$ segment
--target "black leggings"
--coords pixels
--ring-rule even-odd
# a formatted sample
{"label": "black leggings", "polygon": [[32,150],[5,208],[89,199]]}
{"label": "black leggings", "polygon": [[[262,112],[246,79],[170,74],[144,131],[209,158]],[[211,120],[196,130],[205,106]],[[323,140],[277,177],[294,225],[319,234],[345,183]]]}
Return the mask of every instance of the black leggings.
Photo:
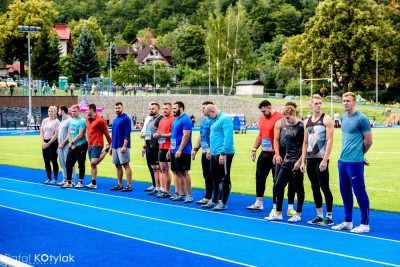
{"label": "black leggings", "polygon": [[[53,166],[54,178],[57,181],[58,178],[59,166],[57,161],[58,157],[57,151],[58,147],[58,142],[57,140],[52,143],[45,149],[42,149],[42,153],[45,165],[46,174],[48,179],[51,180],[51,174],[52,170],[50,162]],[[47,143],[51,140],[49,139],[43,141]]]}
{"label": "black leggings", "polygon": [[333,197],[329,185],[329,172],[328,168],[329,164],[329,159],[327,169],[323,172],[319,171],[319,166],[322,160],[321,158],[308,158],[306,166],[309,179],[310,180],[313,193],[314,200],[316,208],[322,208],[322,203],[323,205],[321,191],[324,193],[326,205],[326,212],[332,212],[333,201]]}
{"label": "black leggings", "polygon": [[72,170],[76,162],[78,161],[79,175],[79,181],[83,181],[85,174],[85,166],[86,156],[88,148],[88,143],[86,142],[81,145],[77,146],[73,149],[69,148],[67,156],[66,165],[67,177],[68,181],[72,181]]}
{"label": "black leggings", "polygon": [[277,198],[277,206],[276,211],[282,211],[282,205],[284,197],[284,190],[288,182],[292,180],[294,185],[295,191],[297,194],[297,198],[298,202],[296,211],[301,214],[304,201],[305,196],[303,180],[304,180],[304,174],[300,170],[292,171],[294,166],[294,162],[284,162],[279,173],[275,186]]}
{"label": "black leggings", "polygon": [[204,198],[209,199],[211,199],[213,192],[213,180],[211,174],[211,160],[208,160],[206,157],[206,153],[202,153],[202,164],[203,176],[205,180],[205,193]]}
{"label": "black leggings", "polygon": [[275,175],[275,166],[272,162],[274,156],[274,152],[261,152],[259,156],[258,157],[256,171],[256,196],[259,197],[264,197],[265,189],[266,185],[266,181],[270,171],[272,170],[272,177],[276,176]]}
{"label": "black leggings", "polygon": [[212,202],[217,203],[220,198],[226,206],[228,200],[231,189],[231,185],[230,172],[232,161],[235,154],[226,154],[225,159],[225,164],[220,166],[219,161],[219,155],[212,156],[211,161],[211,174],[213,179],[214,193],[213,197]]}

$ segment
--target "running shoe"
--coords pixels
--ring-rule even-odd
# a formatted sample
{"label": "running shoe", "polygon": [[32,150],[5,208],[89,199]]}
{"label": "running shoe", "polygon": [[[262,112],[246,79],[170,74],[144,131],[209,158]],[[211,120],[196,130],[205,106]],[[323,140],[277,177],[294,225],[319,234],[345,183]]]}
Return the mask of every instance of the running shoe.
{"label": "running shoe", "polygon": [[72,188],[72,184],[71,184],[67,182],[65,183],[61,186],[59,187],[63,189],[68,188]]}
{"label": "running shoe", "polygon": [[68,183],[66,181],[62,181],[58,183],[57,186],[62,186],[66,183]]}
{"label": "running shoe", "polygon": [[164,192],[161,194],[156,196],[156,198],[170,198],[171,196],[171,194],[166,192]]}
{"label": "running shoe", "polygon": [[331,229],[339,231],[342,230],[352,230],[353,226],[353,223],[351,222],[344,222],[342,223],[332,227]]}
{"label": "running shoe", "polygon": [[146,191],[152,191],[156,188],[152,185],[151,186],[143,190]]}
{"label": "running shoe", "polygon": [[81,182],[79,182],[73,187],[76,188],[83,188],[83,186]]}
{"label": "running shoe", "polygon": [[370,228],[369,225],[360,224],[360,225],[351,230],[350,231],[350,232],[355,233],[365,233],[370,232]]}
{"label": "running shoe", "polygon": [[202,199],[196,202],[196,204],[198,204],[202,205],[207,204],[210,200],[206,198],[202,198]]}
{"label": "running shoe", "polygon": [[247,208],[245,209],[252,210],[257,210],[261,211],[263,210],[263,206],[261,205],[254,204],[250,206],[245,207]]}
{"label": "running shoe", "polygon": [[47,184],[50,185],[57,185],[57,181],[56,180],[52,180]]}
{"label": "running shoe", "polygon": [[334,223],[333,219],[328,217],[325,217],[322,222],[316,223],[320,226],[326,226],[333,225]]}
{"label": "running shoe", "polygon": [[128,186],[124,188],[120,191],[123,192],[131,192],[133,190],[131,186]]}
{"label": "running shoe", "polygon": [[123,186],[121,185],[117,185],[109,189],[112,191],[119,191],[123,189]]}
{"label": "running shoe", "polygon": [[275,215],[276,211],[276,210],[274,207],[270,212],[268,217],[273,217]]}
{"label": "running shoe", "polygon": [[95,185],[91,183],[84,186],[86,188],[93,189],[97,189],[97,185]]}
{"label": "running shoe", "polygon": [[296,213],[297,212],[293,209],[288,210],[290,209],[288,209],[287,212],[287,216],[294,216]]}
{"label": "running shoe", "polygon": [[321,217],[317,216],[312,220],[307,221],[307,224],[312,225],[318,224],[324,221],[325,220]]}
{"label": "running shoe", "polygon": [[52,181],[49,179],[44,182],[43,183],[43,184],[47,185]]}
{"label": "running shoe", "polygon": [[155,190],[155,189],[147,193],[147,195],[156,195],[158,192],[158,190]]}
{"label": "running shoe", "polygon": [[184,201],[185,199],[185,195],[178,195],[178,196],[172,199],[172,201]]}
{"label": "running shoe", "polygon": [[211,201],[210,202],[206,204],[201,206],[202,208],[207,209],[211,209],[217,206],[217,204]]}
{"label": "running shoe", "polygon": [[294,223],[297,222],[301,221],[301,218],[299,214],[295,214],[294,216],[289,219],[288,218],[288,222]]}
{"label": "running shoe", "polygon": [[193,197],[190,195],[186,195],[184,202],[185,203],[189,203],[193,202]]}
{"label": "running shoe", "polygon": [[222,203],[224,202],[219,202],[216,206],[211,209],[214,211],[218,211],[225,210],[227,209],[227,205],[225,204]]}
{"label": "running shoe", "polygon": [[282,221],[283,219],[283,218],[282,214],[278,215],[275,213],[271,214],[270,212],[270,216],[265,217],[264,219],[270,221]]}
{"label": "running shoe", "polygon": [[180,195],[176,192],[168,198],[171,200],[172,200]]}
{"label": "running shoe", "polygon": [[158,190],[156,194],[154,194],[154,197],[156,197],[164,193],[162,192],[164,191],[159,190],[159,192]]}

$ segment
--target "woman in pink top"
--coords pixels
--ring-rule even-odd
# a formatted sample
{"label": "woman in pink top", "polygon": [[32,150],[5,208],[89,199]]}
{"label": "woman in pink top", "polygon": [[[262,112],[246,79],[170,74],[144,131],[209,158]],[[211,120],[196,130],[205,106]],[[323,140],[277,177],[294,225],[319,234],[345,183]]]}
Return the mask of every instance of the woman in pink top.
{"label": "woman in pink top", "polygon": [[[42,122],[40,132],[40,138],[42,145],[42,153],[45,165],[46,172],[47,176],[47,180],[43,183],[45,184],[52,185],[56,185],[59,171],[59,167],[57,162],[57,158],[58,140],[57,141],[58,134],[58,130],[60,122],[56,117],[57,113],[57,106],[49,106],[48,113],[49,117],[44,119]],[[52,162],[54,175],[54,180],[52,179],[51,174],[52,169],[51,164]]]}

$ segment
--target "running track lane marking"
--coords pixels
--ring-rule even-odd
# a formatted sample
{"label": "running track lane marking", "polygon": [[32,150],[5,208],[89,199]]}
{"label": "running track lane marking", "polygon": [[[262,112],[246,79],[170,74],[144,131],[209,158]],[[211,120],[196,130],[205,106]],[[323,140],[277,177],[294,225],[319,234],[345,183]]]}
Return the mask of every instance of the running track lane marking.
{"label": "running track lane marking", "polygon": [[[25,195],[44,199],[51,200],[74,205],[79,206],[111,212],[140,218],[173,224],[181,226],[213,232],[245,238],[265,242],[286,246],[292,247],[305,250],[321,253],[352,259],[374,263],[390,266],[397,266],[399,265],[379,261],[338,253],[315,249],[307,247],[292,244],[276,241],[245,235],[229,232],[211,229],[188,224],[185,224],[171,221],[144,216],[136,214],[125,212],[99,207],[69,201],[61,200],[55,198],[45,197],[37,195],[5,189],[0,188],[0,190],[17,194]],[[0,205],[0,206],[13,209],[13,208],[5,206]],[[38,215],[39,216],[47,217],[48,216]],[[71,223],[73,222],[66,221],[65,222]],[[48,218],[56,219],[52,217]],[[145,242],[150,242],[149,240]]]}
{"label": "running track lane marking", "polygon": [[249,266],[253,267],[253,265],[250,265],[234,261],[220,257],[206,254],[194,251],[168,245],[152,241],[134,237],[132,236],[122,234],[98,228],[85,225],[69,221],[64,220],[57,218],[44,215],[27,211],[11,207],[5,206],[0,204],[0,207],[17,211],[37,216],[62,222],[78,226],[111,234],[131,239],[149,243],[165,247],[182,251],[206,257],[213,258],[219,260],[236,264],[244,266]]}
{"label": "running track lane marking", "polygon": [[[65,190],[73,190],[74,192],[78,192],[84,194],[93,194],[107,197],[124,199],[125,200],[143,202],[157,205],[166,206],[183,209],[194,210],[199,212],[216,213],[212,211],[176,205],[157,202],[141,199],[124,197],[116,195],[105,194],[92,191],[81,190],[72,188],[70,189],[62,189]],[[338,231],[333,231],[337,234],[351,235],[363,238],[374,239],[391,242],[400,243],[400,240],[391,239],[378,237],[374,236],[354,234],[350,232]],[[304,228],[311,230],[332,232],[333,230],[322,228],[318,228],[312,227],[305,225],[301,225],[289,223],[275,221],[271,221],[266,223],[283,224],[286,226]],[[219,215],[231,217],[241,218],[250,220],[265,221],[264,219],[260,219],[246,216],[227,213],[218,213]],[[43,187],[49,187],[48,185],[44,185],[40,183],[32,182],[25,181],[12,179],[13,178],[0,177],[0,179],[7,180],[14,182],[30,184]],[[58,187],[55,188],[59,189]]]}

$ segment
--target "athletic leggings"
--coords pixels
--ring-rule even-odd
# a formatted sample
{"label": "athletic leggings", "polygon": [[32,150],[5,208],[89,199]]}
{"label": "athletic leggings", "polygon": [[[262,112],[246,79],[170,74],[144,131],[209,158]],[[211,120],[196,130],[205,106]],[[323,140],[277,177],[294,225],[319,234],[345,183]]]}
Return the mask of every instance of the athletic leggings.
{"label": "athletic leggings", "polygon": [[284,162],[282,165],[275,185],[277,197],[277,206],[276,211],[282,211],[282,207],[284,196],[284,190],[287,184],[291,180],[293,180],[295,191],[297,194],[297,207],[296,211],[301,214],[305,195],[303,182],[304,178],[304,174],[300,170],[292,171],[294,167],[295,162]]}
{"label": "athletic leggings", "polygon": [[206,153],[202,153],[202,164],[203,176],[205,180],[205,193],[204,198],[209,199],[213,198],[212,197],[213,191],[213,180],[211,174],[211,160],[210,160],[206,158]]}
{"label": "athletic leggings", "polygon": [[266,152],[262,151],[259,155],[258,157],[256,171],[256,196],[259,197],[264,197],[265,189],[266,185],[266,181],[270,171],[272,170],[272,177],[276,176],[275,175],[275,166],[272,162],[274,156],[274,152]]}
{"label": "athletic leggings", "polygon": [[[287,194],[288,204],[294,204],[295,192],[294,184],[292,179],[289,179],[288,185],[288,189]],[[275,171],[273,187],[273,204],[276,204],[277,201],[276,196],[276,182],[281,169],[282,164],[278,164],[276,165],[275,166]],[[281,157],[284,158],[286,153],[285,149],[281,149],[280,152]]]}
{"label": "athletic leggings", "polygon": [[[56,139],[54,142],[49,145],[46,149],[42,149],[42,153],[45,165],[46,174],[48,179],[51,180],[51,171],[52,173],[51,163],[53,166],[54,178],[57,182],[58,177],[59,167],[57,160],[58,156],[57,152],[58,146],[58,142]],[[50,140],[51,139],[47,139],[43,141],[47,144]]]}
{"label": "athletic leggings", "polygon": [[312,190],[313,192],[313,196],[316,208],[322,208],[323,202],[322,200],[321,189],[324,194],[326,205],[326,212],[332,212],[333,201],[333,197],[329,185],[329,172],[328,168],[329,164],[329,159],[328,161],[328,165],[326,170],[322,172],[320,171],[319,166],[323,158],[308,158],[306,166],[308,176],[311,183]]}
{"label": "athletic leggings", "polygon": [[213,197],[212,202],[217,203],[220,198],[225,206],[228,200],[231,188],[230,170],[234,154],[226,154],[225,158],[225,162],[223,165],[219,164],[219,154],[211,157],[211,174],[213,179],[214,193]]}
{"label": "athletic leggings", "polygon": [[67,176],[68,181],[72,181],[72,170],[76,162],[78,162],[79,174],[79,181],[83,181],[85,174],[85,166],[86,156],[88,148],[88,143],[86,142],[81,145],[77,146],[73,149],[69,148],[69,150],[67,156],[66,164]]}

